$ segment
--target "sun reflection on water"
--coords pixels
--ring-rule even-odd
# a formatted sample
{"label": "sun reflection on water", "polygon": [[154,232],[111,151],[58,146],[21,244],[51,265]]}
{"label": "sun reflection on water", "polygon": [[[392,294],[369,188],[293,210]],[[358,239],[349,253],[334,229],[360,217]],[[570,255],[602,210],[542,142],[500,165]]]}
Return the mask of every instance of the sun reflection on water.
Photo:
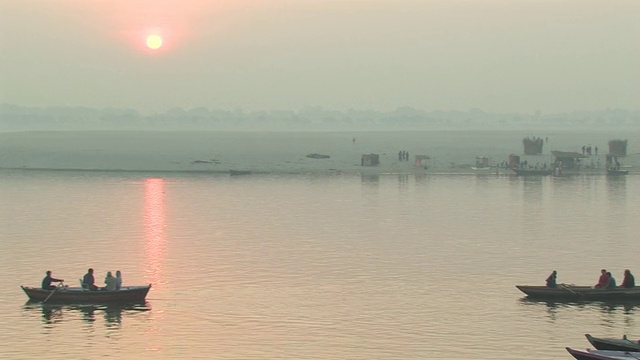
{"label": "sun reflection on water", "polygon": [[147,277],[152,284],[160,284],[162,281],[162,266],[166,250],[165,228],[166,222],[166,216],[164,198],[164,179],[153,178],[145,179],[144,214],[144,227],[145,249],[147,257],[147,264],[146,269]]}

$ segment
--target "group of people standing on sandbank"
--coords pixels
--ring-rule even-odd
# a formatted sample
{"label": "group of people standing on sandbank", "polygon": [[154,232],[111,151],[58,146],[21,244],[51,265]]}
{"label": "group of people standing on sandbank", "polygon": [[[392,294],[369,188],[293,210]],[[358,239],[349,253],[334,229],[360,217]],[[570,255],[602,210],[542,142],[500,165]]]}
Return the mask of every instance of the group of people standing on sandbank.
{"label": "group of people standing on sandbank", "polygon": [[598,153],[598,148],[596,145],[593,149],[591,145],[583,145],[581,149],[582,149],[582,154],[592,155],[592,149],[595,150],[595,154],[597,157]]}
{"label": "group of people standing on sandbank", "polygon": [[[631,288],[635,287],[635,280],[633,275],[628,268],[624,272],[624,276],[622,284],[619,286],[616,285],[616,281],[612,274],[605,269],[601,269],[601,274],[596,285],[594,285],[594,288],[610,289],[621,288]],[[552,288],[557,287],[557,271],[554,270],[548,277],[546,280],[546,286]]]}
{"label": "group of people standing on sandbank", "polygon": [[401,161],[408,161],[409,159],[409,152],[405,150],[402,150],[398,152],[398,160]]}
{"label": "group of people standing on sandbank", "polygon": [[[102,290],[111,291],[120,290],[122,286],[122,274],[120,270],[116,271],[114,277],[111,271],[107,272],[104,282],[105,286],[103,287],[99,287],[95,285],[94,268],[89,268],[81,281],[82,288],[91,291],[98,291]],[[52,273],[49,269],[42,281],[42,289],[47,290],[55,290],[57,287],[51,284],[55,282],[62,284],[65,280],[52,277]]]}

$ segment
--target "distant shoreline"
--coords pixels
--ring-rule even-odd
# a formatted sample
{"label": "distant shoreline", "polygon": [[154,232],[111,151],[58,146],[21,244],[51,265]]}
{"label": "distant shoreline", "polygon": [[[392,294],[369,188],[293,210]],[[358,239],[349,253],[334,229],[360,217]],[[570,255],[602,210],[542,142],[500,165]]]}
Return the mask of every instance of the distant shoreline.
{"label": "distant shoreline", "polygon": [[[631,174],[640,170],[640,131],[614,132],[593,131],[584,133],[519,131],[506,132],[486,131],[480,132],[470,131],[318,132],[182,132],[106,131],[52,132],[50,131],[0,133],[0,169],[12,170],[78,172],[162,173],[169,174],[228,174],[232,170],[257,174],[281,174],[412,175],[516,175],[513,171],[503,166],[511,154],[516,155],[533,167],[551,166],[552,158],[551,151],[581,152],[581,146],[598,145],[600,153],[585,156],[578,174],[606,174],[605,157],[608,140],[619,138],[628,139],[628,155],[620,159],[622,167],[630,169]],[[523,138],[530,135],[539,136],[545,139],[541,155],[523,155]],[[379,165],[363,166],[363,155],[378,154]],[[477,157],[489,158],[489,170],[471,169],[476,165]],[[408,153],[407,158],[399,159],[400,152]]]}
{"label": "distant shoreline", "polygon": [[[308,175],[315,175],[319,176],[323,175],[332,176],[338,175],[353,176],[403,176],[401,175],[416,176],[511,176],[518,177],[518,175],[510,169],[506,168],[492,168],[489,170],[442,169],[426,170],[417,168],[413,171],[394,172],[382,167],[366,167],[356,170],[319,169],[292,171],[271,171],[265,170],[251,171],[247,174],[237,175],[233,177],[262,176],[299,175],[303,176]],[[206,175],[227,175],[232,176],[230,170],[211,170],[205,169],[201,170],[161,169],[99,169],[77,168],[39,168],[17,167],[0,167],[0,171],[50,172],[71,173],[112,173],[135,174]],[[608,172],[604,169],[588,169],[590,170],[568,171],[559,177],[567,177],[587,175],[592,176],[606,176]],[[630,170],[629,175],[635,174]]]}

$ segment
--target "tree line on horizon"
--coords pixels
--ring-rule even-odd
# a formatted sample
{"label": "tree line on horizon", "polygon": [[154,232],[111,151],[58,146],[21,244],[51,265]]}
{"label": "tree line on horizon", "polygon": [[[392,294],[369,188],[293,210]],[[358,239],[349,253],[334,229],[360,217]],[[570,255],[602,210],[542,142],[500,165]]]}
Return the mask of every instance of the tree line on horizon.
{"label": "tree line on horizon", "polygon": [[501,113],[489,113],[476,109],[465,111],[427,111],[406,107],[401,107],[393,111],[384,112],[369,110],[327,110],[320,107],[306,107],[299,110],[255,111],[210,109],[199,107],[187,110],[180,108],[173,108],[163,112],[144,115],[133,109],[72,107],[53,107],[41,108],[2,104],[0,108],[0,131],[21,130],[96,129],[164,129],[168,130],[191,129],[332,129],[423,128],[447,128],[464,129],[473,128],[512,129],[524,126],[583,128],[591,126],[606,127],[617,127],[640,126],[640,111],[635,111],[612,109],[600,111],[585,111],[561,114],[553,114],[543,115],[538,112],[531,114]]}

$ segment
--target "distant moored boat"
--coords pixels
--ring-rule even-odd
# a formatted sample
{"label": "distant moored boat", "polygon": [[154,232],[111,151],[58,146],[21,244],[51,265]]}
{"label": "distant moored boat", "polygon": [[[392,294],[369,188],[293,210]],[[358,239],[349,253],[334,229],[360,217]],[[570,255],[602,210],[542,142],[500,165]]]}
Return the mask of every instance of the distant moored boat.
{"label": "distant moored boat", "polygon": [[551,175],[552,173],[552,169],[528,169],[512,168],[512,169],[517,175],[522,176],[544,176]]}
{"label": "distant moored boat", "polygon": [[234,176],[241,175],[247,175],[253,173],[249,170],[229,170],[230,175]]}
{"label": "distant moored boat", "polygon": [[607,174],[611,176],[628,175],[629,171],[630,170],[623,170],[610,168],[608,169],[607,170]]}

